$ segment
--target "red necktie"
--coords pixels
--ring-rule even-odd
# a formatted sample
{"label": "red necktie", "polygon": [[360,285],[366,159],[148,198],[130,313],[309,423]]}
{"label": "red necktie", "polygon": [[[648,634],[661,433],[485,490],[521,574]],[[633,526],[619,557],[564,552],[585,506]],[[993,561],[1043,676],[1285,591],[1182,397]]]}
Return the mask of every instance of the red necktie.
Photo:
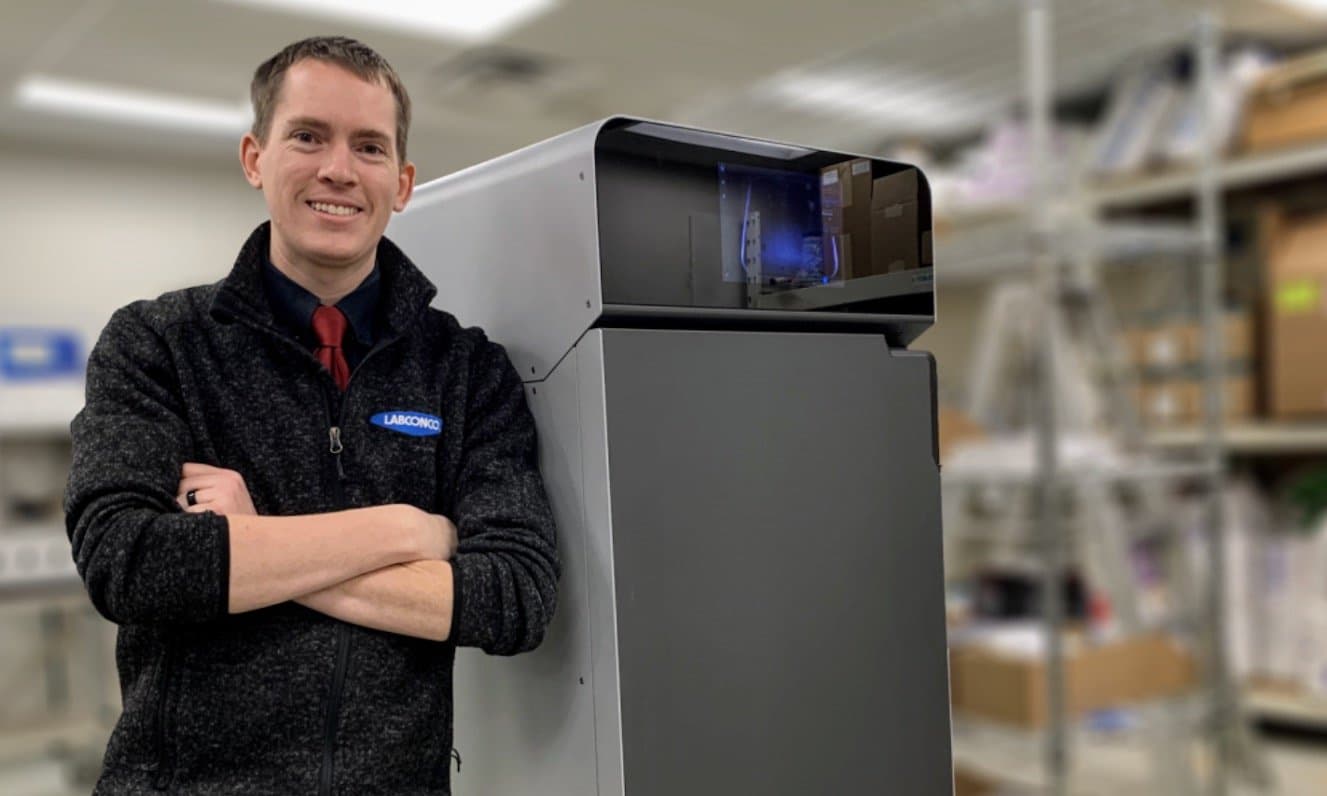
{"label": "red necktie", "polygon": [[347,325],[347,318],[337,307],[323,305],[317,308],[313,314],[312,325],[319,344],[314,353],[316,357],[331,374],[339,389],[344,391],[348,383],[350,375],[349,367],[342,348],[342,341]]}

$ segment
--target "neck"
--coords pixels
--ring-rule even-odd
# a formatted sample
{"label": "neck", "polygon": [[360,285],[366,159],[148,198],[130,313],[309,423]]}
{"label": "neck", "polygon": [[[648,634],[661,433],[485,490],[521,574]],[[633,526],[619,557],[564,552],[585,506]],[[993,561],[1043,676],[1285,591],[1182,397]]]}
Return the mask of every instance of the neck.
{"label": "neck", "polygon": [[284,275],[317,297],[322,305],[334,305],[360,285],[371,272],[375,263],[375,254],[361,262],[347,266],[334,266],[322,265],[290,257],[279,249],[274,240],[269,253],[272,264]]}

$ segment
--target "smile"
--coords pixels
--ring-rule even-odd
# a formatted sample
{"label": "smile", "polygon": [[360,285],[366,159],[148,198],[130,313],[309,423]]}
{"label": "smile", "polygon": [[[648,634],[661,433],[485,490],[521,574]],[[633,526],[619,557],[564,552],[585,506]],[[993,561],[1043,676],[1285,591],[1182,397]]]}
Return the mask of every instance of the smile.
{"label": "smile", "polygon": [[346,217],[356,215],[361,212],[360,208],[352,206],[333,204],[322,202],[311,201],[305,203],[309,206],[319,212],[337,216]]}

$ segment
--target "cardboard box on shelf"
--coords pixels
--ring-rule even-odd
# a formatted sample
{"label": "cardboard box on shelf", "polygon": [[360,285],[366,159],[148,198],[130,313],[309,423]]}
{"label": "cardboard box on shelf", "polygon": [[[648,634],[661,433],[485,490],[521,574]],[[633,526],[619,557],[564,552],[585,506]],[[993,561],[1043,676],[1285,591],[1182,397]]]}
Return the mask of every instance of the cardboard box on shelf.
{"label": "cardboard box on shelf", "polygon": [[[1255,415],[1256,403],[1256,384],[1251,375],[1238,375],[1229,377],[1226,381],[1226,392],[1224,398],[1224,413],[1227,420],[1242,420],[1251,418]],[[1196,419],[1201,417],[1201,406],[1198,406]]]}
{"label": "cardboard box on shelf", "polygon": [[1319,51],[1309,55],[1293,59],[1271,69],[1256,83],[1247,100],[1242,138],[1243,148],[1247,151],[1265,150],[1327,139],[1327,51]]}
{"label": "cardboard box on shelf", "polygon": [[1126,327],[1119,332],[1120,345],[1128,362],[1138,369],[1144,369],[1146,362],[1147,341],[1151,330],[1140,327]]}
{"label": "cardboard box on shelf", "polygon": [[987,436],[985,430],[965,412],[951,406],[942,404],[938,410],[939,451],[942,464],[948,460],[949,453],[953,447],[966,441],[981,440]]}
{"label": "cardboard box on shelf", "polygon": [[[1184,376],[1155,382],[1142,382],[1137,394],[1139,416],[1150,426],[1167,427],[1201,422],[1205,408],[1205,383],[1201,374],[1191,367]],[[1228,420],[1243,420],[1253,417],[1256,403],[1256,385],[1245,369],[1228,373],[1224,381],[1223,415]]]}
{"label": "cardboard box on shelf", "polygon": [[[1228,362],[1246,362],[1253,356],[1253,321],[1248,311],[1226,311],[1220,319],[1223,337],[1223,358]],[[1195,321],[1182,325],[1183,357],[1186,362],[1201,362],[1205,356],[1205,345],[1201,323]]]}
{"label": "cardboard box on shelf", "polygon": [[954,771],[954,796],[994,796],[999,793],[999,786],[997,782],[981,773],[956,765]]}
{"label": "cardboard box on shelf", "polygon": [[[1253,417],[1256,398],[1256,387],[1251,377],[1245,373],[1228,375],[1224,380],[1223,415],[1226,420],[1243,420]],[[1184,389],[1190,397],[1191,403],[1186,421],[1192,423],[1202,422],[1205,410],[1205,383],[1201,376],[1194,376],[1186,379]]]}
{"label": "cardboard box on shelf", "polygon": [[1187,333],[1184,323],[1169,322],[1161,325],[1146,328],[1141,334],[1141,354],[1143,367],[1156,370],[1177,368],[1185,362]]}
{"label": "cardboard box on shelf", "polygon": [[[1077,716],[1089,711],[1176,695],[1192,688],[1197,679],[1192,655],[1163,635],[1145,635],[1096,646],[1067,643],[1064,664],[1067,712]],[[998,651],[978,644],[950,649],[951,701],[955,712],[1024,727],[1043,727],[1048,721],[1045,664],[1043,658]]]}
{"label": "cardboard box on shelf", "polygon": [[875,180],[872,189],[870,224],[871,269],[876,275],[921,267],[924,261],[929,261],[929,251],[924,258],[921,250],[930,248],[919,237],[918,193],[919,189],[917,169],[906,169]]}
{"label": "cardboard box on shelf", "polygon": [[821,169],[821,206],[824,240],[836,245],[837,249],[826,247],[826,257],[836,253],[840,258],[839,269],[843,280],[870,275],[870,259],[871,197],[872,185],[871,162],[865,159],[856,159]]}
{"label": "cardboard box on shelf", "polygon": [[1143,383],[1139,393],[1139,415],[1147,425],[1155,427],[1167,427],[1181,425],[1189,422],[1195,415],[1195,411],[1201,396],[1199,384],[1185,379],[1169,379],[1161,381]]}
{"label": "cardboard box on shelf", "polygon": [[1327,337],[1327,213],[1292,217],[1277,209],[1269,209],[1261,217],[1261,230],[1266,258],[1267,332],[1264,338],[1265,390],[1267,409],[1275,419],[1294,419],[1327,414],[1327,369],[1322,366],[1322,346]]}

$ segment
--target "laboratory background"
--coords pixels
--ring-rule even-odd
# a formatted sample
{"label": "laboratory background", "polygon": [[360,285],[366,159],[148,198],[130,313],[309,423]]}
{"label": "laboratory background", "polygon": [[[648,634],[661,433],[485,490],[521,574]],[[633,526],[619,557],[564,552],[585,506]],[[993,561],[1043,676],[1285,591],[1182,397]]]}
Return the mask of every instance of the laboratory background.
{"label": "laboratory background", "polygon": [[[135,300],[222,278],[266,207],[238,169],[238,141],[251,123],[246,91],[255,66],[288,43],[314,34],[350,34],[380,51],[402,75],[415,105],[409,148],[421,184],[607,117],[624,115],[915,165],[927,182],[875,178],[846,160],[821,174],[825,237],[843,244],[845,276],[934,287],[935,324],[907,347],[935,355],[953,780],[956,794],[1327,794],[1327,3],[1322,0],[817,0],[498,0],[420,3],[384,0],[0,0],[0,655],[0,794],[43,796],[89,793],[119,709],[113,626],[93,611],[72,564],[61,503],[70,461],[69,423],[83,404],[85,358],[113,310]],[[931,224],[919,250],[893,252],[887,230],[920,216]],[[438,304],[467,320],[440,280]]]}

